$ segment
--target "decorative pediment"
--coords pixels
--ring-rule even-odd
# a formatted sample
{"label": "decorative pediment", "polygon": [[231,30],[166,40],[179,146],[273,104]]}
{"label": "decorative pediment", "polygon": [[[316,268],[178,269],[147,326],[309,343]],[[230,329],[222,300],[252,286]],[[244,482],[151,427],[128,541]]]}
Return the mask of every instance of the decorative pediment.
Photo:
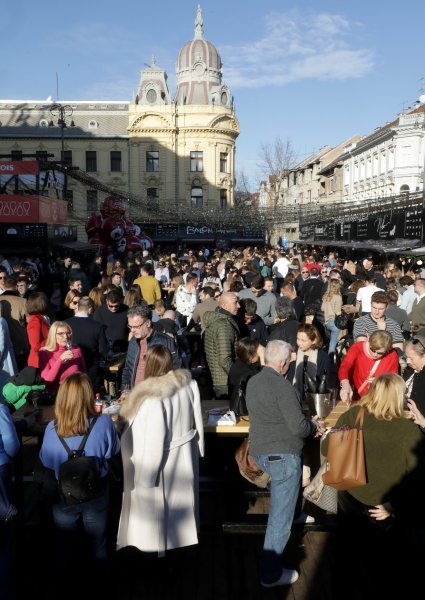
{"label": "decorative pediment", "polygon": [[221,115],[212,120],[210,125],[211,129],[230,130],[239,132],[239,125],[237,121],[233,116],[225,115]]}
{"label": "decorative pediment", "polygon": [[163,115],[156,113],[147,113],[137,117],[129,127],[129,132],[132,133],[140,132],[144,132],[148,130],[156,130],[173,129],[172,125]]}

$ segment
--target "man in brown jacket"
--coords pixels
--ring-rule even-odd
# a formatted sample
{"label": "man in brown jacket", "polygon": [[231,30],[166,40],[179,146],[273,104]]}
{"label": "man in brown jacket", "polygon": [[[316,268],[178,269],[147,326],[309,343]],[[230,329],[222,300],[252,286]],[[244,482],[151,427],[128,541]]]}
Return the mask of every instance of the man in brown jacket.
{"label": "man in brown jacket", "polygon": [[19,371],[26,366],[29,353],[29,342],[26,328],[27,320],[26,300],[20,296],[17,291],[16,280],[12,277],[7,276],[3,281],[4,292],[0,295],[1,309],[2,316],[7,321]]}

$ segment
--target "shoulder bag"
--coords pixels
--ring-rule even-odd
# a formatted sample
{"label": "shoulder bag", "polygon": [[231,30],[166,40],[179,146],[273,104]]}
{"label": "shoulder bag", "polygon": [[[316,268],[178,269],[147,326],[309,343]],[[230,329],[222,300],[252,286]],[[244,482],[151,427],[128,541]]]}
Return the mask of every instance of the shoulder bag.
{"label": "shoulder bag", "polygon": [[323,483],[338,490],[348,490],[365,485],[367,484],[366,473],[366,469],[364,453],[363,426],[365,408],[361,407],[358,414],[353,428],[346,426],[335,428],[330,430],[326,465],[326,471],[323,475]]}
{"label": "shoulder bag", "polygon": [[326,459],[320,467],[310,484],[303,489],[303,497],[308,501],[330,514],[337,514],[337,491],[336,489],[325,484],[322,477],[326,470]]}
{"label": "shoulder bag", "polygon": [[334,323],[337,328],[342,330],[347,329],[349,323],[351,319],[351,315],[347,313],[342,310],[340,315],[335,315],[334,322]]}
{"label": "shoulder bag", "polygon": [[240,473],[243,477],[255,485],[262,488],[266,488],[270,479],[269,475],[261,470],[249,453],[249,438],[246,437],[235,453],[235,459],[238,465]]}

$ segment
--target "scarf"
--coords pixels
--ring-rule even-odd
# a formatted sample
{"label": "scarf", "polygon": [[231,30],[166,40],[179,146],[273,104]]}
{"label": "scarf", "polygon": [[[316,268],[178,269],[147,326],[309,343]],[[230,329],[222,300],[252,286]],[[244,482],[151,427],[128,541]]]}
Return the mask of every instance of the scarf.
{"label": "scarf", "polygon": [[296,363],[294,377],[292,383],[299,393],[301,399],[303,399],[305,394],[304,368],[305,358],[307,358],[306,365],[306,370],[309,375],[315,380],[317,373],[317,367],[318,349],[314,350],[312,354],[307,357],[299,348],[298,350],[296,358]]}

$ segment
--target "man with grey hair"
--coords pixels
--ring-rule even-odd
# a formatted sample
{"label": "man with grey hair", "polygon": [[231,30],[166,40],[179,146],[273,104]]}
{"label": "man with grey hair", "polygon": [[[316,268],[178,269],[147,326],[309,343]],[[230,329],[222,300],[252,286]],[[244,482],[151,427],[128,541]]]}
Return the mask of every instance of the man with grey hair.
{"label": "man with grey hair", "polygon": [[130,331],[130,339],[124,368],[122,376],[122,393],[121,398],[124,398],[131,388],[144,379],[144,375],[146,360],[146,353],[149,346],[156,345],[162,345],[166,347],[170,350],[173,361],[173,367],[176,369],[181,367],[181,357],[176,343],[173,338],[165,334],[155,331],[152,325],[151,314],[151,309],[145,304],[137,305],[129,309],[127,313],[128,327]]}
{"label": "man with grey hair", "polygon": [[301,459],[303,440],[311,435],[320,435],[324,432],[323,423],[316,418],[312,420],[305,419],[297,392],[292,384],[282,377],[288,370],[291,354],[291,347],[288,343],[278,340],[268,342],[265,352],[265,365],[261,372],[250,379],[247,386],[246,398],[250,419],[250,453],[260,469],[268,473],[271,479],[270,490],[270,507],[261,563],[261,584],[265,587],[272,587],[294,583],[298,578],[298,571],[282,567],[281,556],[289,538],[297,500],[299,494],[302,468]]}

